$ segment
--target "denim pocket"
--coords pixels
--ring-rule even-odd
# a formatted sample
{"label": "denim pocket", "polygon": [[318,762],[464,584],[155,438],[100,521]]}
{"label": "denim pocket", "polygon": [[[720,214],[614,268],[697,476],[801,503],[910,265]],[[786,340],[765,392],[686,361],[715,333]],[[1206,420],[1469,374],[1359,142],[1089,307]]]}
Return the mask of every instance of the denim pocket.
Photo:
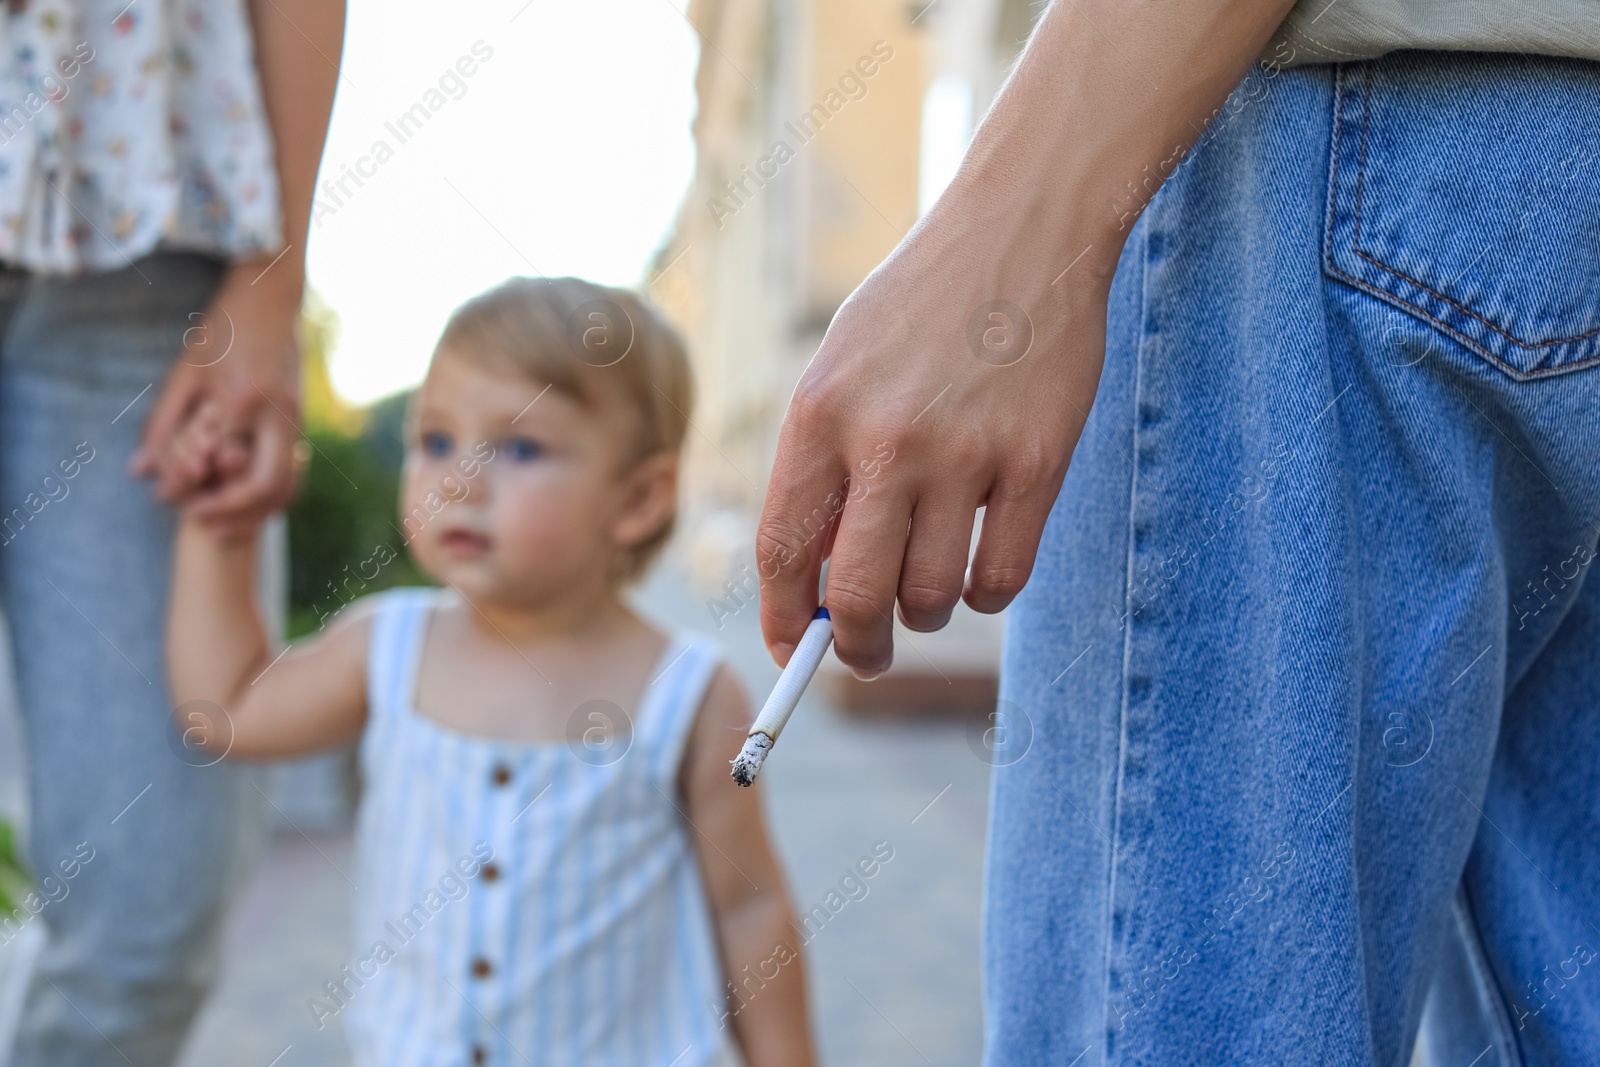
{"label": "denim pocket", "polygon": [[1337,69],[1324,260],[1324,272],[1423,319],[1517,380],[1557,375],[1600,362],[1600,63],[1550,57],[1428,52],[1402,52]]}

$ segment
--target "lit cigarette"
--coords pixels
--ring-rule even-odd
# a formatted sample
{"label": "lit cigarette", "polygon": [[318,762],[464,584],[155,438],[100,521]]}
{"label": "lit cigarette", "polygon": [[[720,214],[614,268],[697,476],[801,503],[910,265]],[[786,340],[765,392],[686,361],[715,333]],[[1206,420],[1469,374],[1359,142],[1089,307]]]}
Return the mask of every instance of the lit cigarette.
{"label": "lit cigarette", "polygon": [[831,642],[832,634],[831,618],[826,607],[819,607],[798,644],[762,710],[755,720],[739,755],[732,762],[732,777],[741,786],[752,785],[761,767],[819,665]]}

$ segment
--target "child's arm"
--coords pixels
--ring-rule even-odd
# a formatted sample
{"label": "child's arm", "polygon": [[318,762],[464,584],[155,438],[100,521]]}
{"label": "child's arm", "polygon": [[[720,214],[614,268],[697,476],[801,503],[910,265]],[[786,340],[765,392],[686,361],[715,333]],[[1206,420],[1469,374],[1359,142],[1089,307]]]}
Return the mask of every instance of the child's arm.
{"label": "child's arm", "polygon": [[[187,741],[199,751],[247,759],[302,755],[358,737],[366,714],[365,668],[369,613],[360,609],[342,613],[316,638],[294,645],[274,662],[255,597],[256,534],[228,537],[187,518],[178,532],[168,624],[167,657],[171,697]],[[224,721],[184,704],[200,699],[222,707]]]}
{"label": "child's arm", "polygon": [[731,1026],[747,1067],[809,1067],[815,1062],[807,1012],[804,971],[794,913],[762,819],[759,788],[739,788],[729,776],[729,761],[737,754],[751,723],[751,712],[741,687],[726,666],[717,671],[689,739],[680,773],[699,864],[706,885],[724,973],[731,984],[724,1023]]}

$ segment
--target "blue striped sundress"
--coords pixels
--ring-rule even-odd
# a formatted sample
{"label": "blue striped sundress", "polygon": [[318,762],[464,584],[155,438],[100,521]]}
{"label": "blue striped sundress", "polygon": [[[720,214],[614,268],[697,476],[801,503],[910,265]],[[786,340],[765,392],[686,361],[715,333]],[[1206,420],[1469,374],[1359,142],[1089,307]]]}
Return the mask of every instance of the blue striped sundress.
{"label": "blue striped sundress", "polygon": [[426,623],[439,591],[403,588],[380,594],[371,634],[368,670],[368,723],[359,752],[365,787],[356,830],[355,959],[338,981],[348,1035],[359,1067],[437,1067],[475,1065],[685,1067],[728,1061],[718,1010],[724,999],[706,900],[675,782],[684,745],[720,655],[714,642],[684,633],[674,633],[616,750],[602,754],[581,744],[508,742],[456,731],[418,713],[412,698]]}

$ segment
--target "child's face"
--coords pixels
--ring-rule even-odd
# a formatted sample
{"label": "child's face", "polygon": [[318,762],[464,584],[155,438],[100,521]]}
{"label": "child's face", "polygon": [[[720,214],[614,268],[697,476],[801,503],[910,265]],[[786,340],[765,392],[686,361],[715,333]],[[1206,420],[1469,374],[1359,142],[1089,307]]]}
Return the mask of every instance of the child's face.
{"label": "child's face", "polygon": [[562,392],[514,374],[496,371],[446,351],[437,355],[420,390],[408,440],[400,519],[414,558],[428,574],[473,598],[527,605],[549,602],[567,592],[606,584],[618,551],[650,533],[661,521],[658,463],[628,465],[624,449],[629,437],[625,407],[616,397],[591,408]]}

